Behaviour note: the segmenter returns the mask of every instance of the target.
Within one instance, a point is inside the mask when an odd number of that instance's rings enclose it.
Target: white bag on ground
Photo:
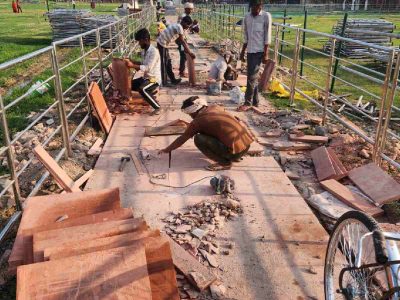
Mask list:
[[[42,95],[47,92],[50,87],[51,86],[47,83],[43,84],[43,81],[41,80],[39,80],[30,87],[28,91],[29,93],[34,92],[31,94],[38,95]]]
[[[235,104],[240,105],[244,103],[244,98],[245,94],[241,91],[240,87],[237,86],[233,88],[229,93],[231,99]]]

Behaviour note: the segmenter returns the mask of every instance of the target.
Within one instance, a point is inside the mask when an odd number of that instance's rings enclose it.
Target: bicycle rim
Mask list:
[[[360,252],[359,241],[361,237],[365,234],[375,230],[379,230],[377,223],[371,218],[359,212],[354,211],[346,214],[339,220],[331,236],[328,246],[325,264],[324,280],[325,282],[325,299],[331,300],[336,299],[380,299],[388,287],[385,269],[380,266],[372,268],[363,268],[356,270],[343,272],[342,279],[339,275],[344,268],[355,267],[355,262],[356,258]],[[372,237],[370,236],[365,238],[362,247],[361,265],[371,264],[375,263],[375,252]]]

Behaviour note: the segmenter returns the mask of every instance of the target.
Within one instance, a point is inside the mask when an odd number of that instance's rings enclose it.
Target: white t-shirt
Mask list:
[[[152,45],[151,44],[147,50],[143,50],[141,54],[142,58],[142,63],[140,66],[140,70],[144,72],[144,78],[152,79],[156,80],[159,85],[161,85],[162,80],[161,75],[161,63],[159,51]]]
[[[224,58],[221,56],[219,56],[215,62],[212,65],[209,72],[209,78],[219,81],[224,80],[224,75],[228,67],[228,65]]]

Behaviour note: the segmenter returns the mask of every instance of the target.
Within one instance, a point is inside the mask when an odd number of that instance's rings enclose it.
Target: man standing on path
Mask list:
[[[178,40],[181,42],[184,49],[184,52],[188,54],[194,59],[195,55],[191,52],[184,38],[184,30],[188,29],[192,23],[192,20],[190,16],[184,16],[181,21],[179,25],[179,23],[169,25],[164,31],[162,31],[157,39],[157,45],[160,53],[161,59],[161,64],[162,84],[165,86],[167,83],[167,75],[173,85],[175,85],[181,82],[181,78],[176,79],[173,71],[171,59],[169,54],[168,45],[173,41]]]
[[[182,44],[178,39],[176,42],[176,43],[178,46],[178,48],[180,56],[180,60],[179,71],[180,77],[185,77],[186,61],[186,56],[183,45]],[[194,9],[194,4],[189,2],[186,2],[184,5],[184,12],[182,15],[178,16],[178,23],[180,23],[183,18],[187,16],[190,16]]]
[[[263,4],[263,0],[250,0],[250,12],[245,16],[243,24],[244,28],[244,42],[240,57],[243,62],[245,59],[245,53],[247,48],[247,87],[245,95],[245,104],[239,108],[242,110],[247,110],[252,105],[257,107],[259,104],[258,85],[257,81],[261,63],[266,63],[268,58],[268,50],[271,39],[272,19],[271,14],[262,10]]]
[[[159,151],[159,154],[168,153],[180,147],[188,140],[193,137],[196,147],[208,158],[216,162],[208,166],[207,170],[213,171],[230,169],[234,162],[239,162],[244,155],[248,152],[251,144],[255,139],[245,123],[225,110],[222,106],[214,105],[208,106],[206,100],[193,96],[184,101],[181,108],[183,112],[190,115],[193,120],[188,126],[184,133],[167,147]]]

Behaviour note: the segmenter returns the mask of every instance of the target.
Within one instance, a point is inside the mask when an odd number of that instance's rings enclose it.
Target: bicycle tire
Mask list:
[[[381,231],[381,230],[377,222],[371,217],[362,212],[358,211],[349,211],[344,214],[339,218],[334,227],[329,240],[325,258],[324,273],[324,287],[325,299],[330,300],[335,299],[334,292],[332,291],[336,290],[331,286],[334,286],[333,270],[335,267],[334,263],[337,249],[339,249],[343,256],[345,256],[345,254],[339,246],[340,244],[339,240],[342,229],[348,224],[357,224],[357,222],[361,224],[365,227],[365,232]],[[353,249],[347,249],[347,253],[358,253]],[[346,256],[347,263],[349,261]],[[342,237],[344,241],[346,240]],[[375,261],[375,256],[373,258]],[[351,262],[348,263],[351,265]]]

